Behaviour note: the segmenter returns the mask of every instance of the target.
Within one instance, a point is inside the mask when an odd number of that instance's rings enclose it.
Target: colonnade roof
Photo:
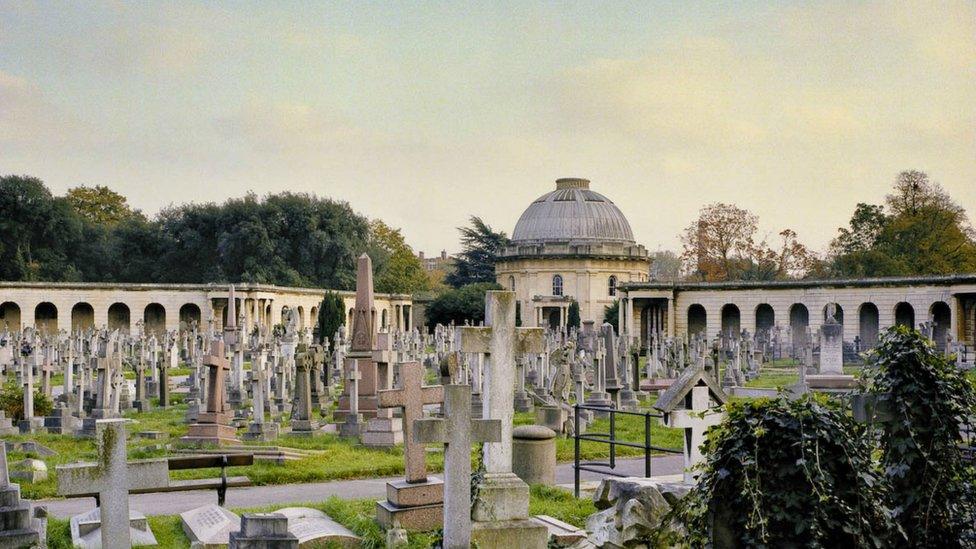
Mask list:
[[[936,276],[857,278],[835,279],[813,279],[766,281],[691,282],[664,282],[660,281],[638,282],[622,282],[617,289],[625,291],[654,290],[673,290],[677,291],[698,290],[780,289],[806,288],[881,287],[910,286],[943,286],[976,284],[976,273],[961,273],[952,275]]]

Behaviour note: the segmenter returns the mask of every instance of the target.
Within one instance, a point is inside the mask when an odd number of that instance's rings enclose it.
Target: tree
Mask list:
[[[52,196],[41,180],[33,177],[12,175],[0,177],[0,270],[0,280],[55,281],[80,280],[82,276],[73,259],[83,244],[83,221],[65,199]]]
[[[604,313],[603,322],[611,324],[615,332],[619,333],[618,323],[619,325],[619,307],[620,305],[619,300],[614,300],[611,305],[605,306]]]
[[[375,288],[378,292],[391,293],[411,293],[429,290],[431,286],[431,282],[420,260],[414,253],[411,247],[406,244],[400,229],[393,229],[381,220],[371,220],[370,225],[370,250],[381,252],[376,255],[383,257],[376,271]]]
[[[504,232],[496,232],[479,217],[474,216],[470,218],[471,227],[460,227],[462,251],[455,258],[455,269],[445,277],[445,282],[453,287],[458,288],[474,283],[486,283],[495,281],[495,262],[502,249],[508,244],[509,240]]]
[[[68,190],[65,197],[79,215],[86,220],[94,224],[113,225],[136,214],[129,206],[126,197],[112,190],[105,186],[97,185],[93,187],[88,187],[83,185]]]
[[[651,256],[650,279],[656,281],[676,281],[681,278],[682,264],[681,256],[670,250],[656,251]]]
[[[318,311],[318,316],[316,324],[316,341],[320,344],[327,340],[331,340],[334,336],[341,325],[345,324],[345,309],[344,300],[336,292],[330,291],[324,295]]]
[[[773,280],[804,276],[816,262],[815,256],[799,242],[796,233],[790,229],[785,229],[779,233],[781,242],[775,249],[769,246],[765,239],[757,241],[758,217],[750,212],[730,204],[714,203],[701,208],[698,219],[687,227],[681,238],[683,245],[682,259],[686,270],[696,279],[707,281],[748,280]]]
[[[580,310],[579,303],[574,300],[570,305],[568,309],[567,316],[567,327],[572,328],[579,328],[581,323],[580,314]]]
[[[472,284],[456,289],[451,289],[437,297],[428,305],[426,313],[426,321],[428,328],[433,329],[437,324],[446,325],[453,323],[457,325],[462,325],[467,321],[472,324],[476,324],[484,320],[486,291],[503,289],[499,284],[489,282]]]
[[[893,186],[893,192],[886,197],[886,207],[858,203],[847,229],[841,228],[831,245],[830,271],[835,276],[861,277],[868,276],[906,276],[928,274],[947,274],[976,270],[976,239],[963,208],[956,204],[938,184],[930,181],[924,172],[907,171],[899,174]]]

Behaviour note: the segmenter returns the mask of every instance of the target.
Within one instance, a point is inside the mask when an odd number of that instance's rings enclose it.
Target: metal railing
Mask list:
[[[644,477],[651,477],[651,463],[652,451],[666,453],[681,454],[682,450],[651,445],[651,418],[664,419],[663,413],[647,412],[633,412],[598,406],[575,404],[574,409],[574,495],[578,498],[580,494],[580,471],[586,471],[611,476],[622,477],[633,476],[616,472],[617,459],[616,452],[618,446],[643,449]],[[616,415],[643,417],[643,443],[617,439]],[[589,432],[585,434],[580,432],[581,409],[609,415],[609,433]],[[581,445],[584,441],[608,444],[610,449],[608,461],[581,461]]]

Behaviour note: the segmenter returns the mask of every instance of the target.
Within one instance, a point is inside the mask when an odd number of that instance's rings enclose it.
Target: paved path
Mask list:
[[[346,499],[384,499],[386,495],[386,482],[403,477],[335,481],[318,483],[263,486],[228,489],[226,507],[245,508],[322,501],[333,495]],[[216,491],[201,491],[130,495],[130,508],[148,515],[173,515],[211,503],[216,503]],[[72,499],[43,500],[36,503],[45,505],[52,516],[65,519],[95,507],[93,498]],[[652,458],[652,472],[654,476],[681,473],[683,464],[682,455]],[[617,471],[626,475],[643,476],[644,470],[643,459],[617,459]],[[573,485],[573,470],[571,462],[557,465],[556,483]],[[600,480],[601,475],[585,472],[580,475],[582,480]]]

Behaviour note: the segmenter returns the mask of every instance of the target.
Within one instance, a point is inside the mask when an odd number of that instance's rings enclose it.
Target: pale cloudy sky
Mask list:
[[[217,201],[246,192],[307,191],[348,201],[358,211],[402,228],[411,244],[430,253],[458,248],[456,228],[472,213],[510,233],[523,208],[564,176],[587,177],[625,211],[639,241],[651,249],[678,247],[678,234],[704,203],[729,200],[758,214],[766,232],[790,226],[813,247],[823,248],[859,201],[880,202],[899,170],[924,169],[976,217],[976,2],[849,2],[802,3],[741,2],[352,3],[0,2],[0,172],[38,175],[58,194],[77,184],[105,184],[127,195],[135,206],[151,213],[171,203]]]

